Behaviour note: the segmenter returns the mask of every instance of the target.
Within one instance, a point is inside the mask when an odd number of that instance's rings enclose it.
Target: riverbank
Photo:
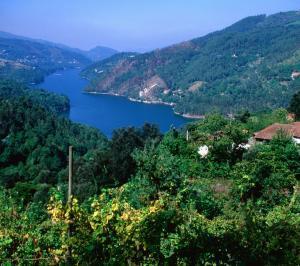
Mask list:
[[[142,103],[147,104],[153,104],[164,105],[172,107],[174,114],[188,119],[203,119],[206,117],[203,115],[196,115],[188,113],[184,113],[182,114],[174,110],[176,104],[172,102],[171,103],[160,101],[151,101],[136,99],[131,97],[127,97],[123,95],[121,95],[117,93],[102,92],[90,91],[84,91],[84,93],[90,94],[103,95],[107,95],[114,96],[123,97],[129,100],[129,101]]]

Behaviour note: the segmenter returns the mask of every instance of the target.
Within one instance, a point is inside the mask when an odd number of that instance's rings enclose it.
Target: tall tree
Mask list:
[[[297,120],[300,120],[300,90],[298,93],[294,94],[294,95],[291,100],[288,110],[289,111],[295,114]]]

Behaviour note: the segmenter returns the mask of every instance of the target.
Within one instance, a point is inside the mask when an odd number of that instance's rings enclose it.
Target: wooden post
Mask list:
[[[72,151],[73,147],[71,146],[69,146],[69,173],[68,190],[68,201],[71,201],[72,193],[72,175],[73,161],[72,163],[73,159],[73,153]]]
[[[187,129],[186,134],[186,141],[189,141],[189,131]]]
[[[69,170],[68,189],[68,204],[70,212],[69,215],[70,215],[69,219],[70,219],[68,226],[68,234],[69,240],[72,235],[73,220],[72,213],[72,182],[73,164],[73,147],[71,146],[69,146]],[[67,253],[67,265],[72,265],[72,250],[69,243]]]

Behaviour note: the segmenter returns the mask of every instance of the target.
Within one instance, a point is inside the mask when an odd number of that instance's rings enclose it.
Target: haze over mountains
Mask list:
[[[223,30],[212,33],[202,37],[151,52],[135,56],[114,56],[91,66],[84,70],[82,74],[91,81],[87,91],[94,92],[103,92],[121,95],[138,100],[152,102],[163,102],[175,105],[175,111],[181,114],[200,115],[210,111],[217,110],[228,114],[243,109],[254,111],[269,109],[287,105],[291,97],[299,88],[299,79],[293,79],[292,75],[300,71],[300,12],[294,11],[267,16],[263,15],[246,18]]]
[[[97,61],[105,59],[117,53],[118,53],[118,51],[114,49],[108,47],[102,46],[97,46],[89,50],[84,50],[77,48],[70,47],[66,45],[60,43],[56,43],[48,41],[41,39],[36,39],[17,35],[2,31],[0,31],[0,38],[26,40],[36,42],[43,44],[60,48],[81,54],[87,57],[91,60],[93,61]]]
[[[216,110],[226,114],[234,113],[242,109],[257,111],[286,106],[292,96],[299,88],[299,78],[293,78],[300,70],[300,11],[279,13],[269,16],[263,15],[245,18],[229,27],[202,37],[143,54],[131,53],[119,53],[113,49],[99,46],[87,51],[82,50],[51,42],[23,37],[0,31],[0,77],[9,78],[13,77],[19,81],[36,83],[42,81],[44,76],[64,68],[79,68],[86,67],[81,74],[90,81],[87,91],[94,92],[115,94],[125,96],[134,100],[173,105],[175,112],[190,116],[201,115]]]
[[[94,61],[102,60],[113,55],[119,51],[110,48],[98,46],[88,51],[84,51],[76,48],[72,48],[65,45],[42,40],[29,38],[12,34],[5,32],[0,32],[0,77],[7,78],[12,78],[19,81],[29,83],[37,83],[43,80],[43,77],[60,69],[67,68],[82,67],[92,63]]]

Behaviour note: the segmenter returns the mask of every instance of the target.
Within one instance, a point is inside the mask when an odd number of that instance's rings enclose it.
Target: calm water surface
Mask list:
[[[98,128],[107,136],[111,137],[113,130],[122,127],[134,126],[139,127],[143,125],[146,122],[152,123],[158,125],[161,131],[165,132],[169,130],[171,126],[179,127],[190,121],[182,117],[175,115],[169,106],[147,104],[132,102],[123,97],[119,97],[107,95],[94,95],[83,93],[84,88],[87,84],[87,81],[81,78],[79,74],[79,68],[57,72],[45,78],[44,82],[38,85],[39,88],[43,88],[56,93],[68,95],[71,104],[70,115],[70,120]]]

